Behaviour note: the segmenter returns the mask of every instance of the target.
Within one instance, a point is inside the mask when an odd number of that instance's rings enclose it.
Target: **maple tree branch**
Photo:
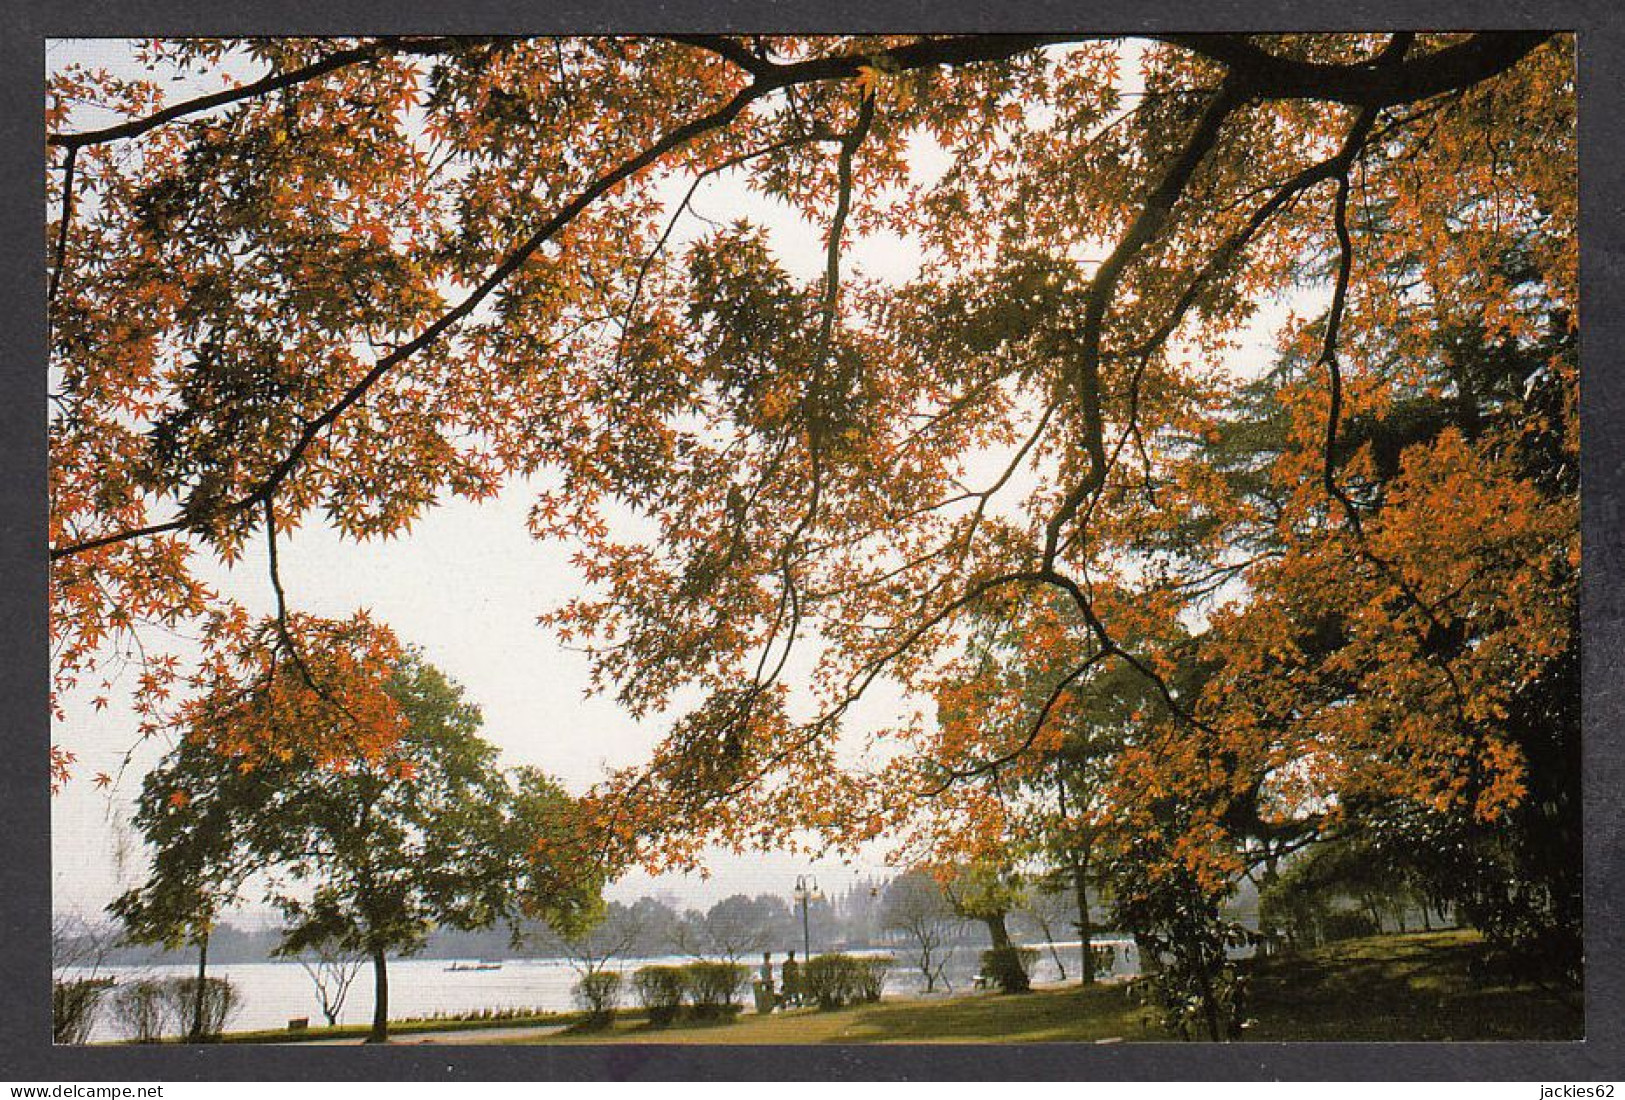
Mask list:
[[[669,220],[665,230],[641,263],[621,323],[621,334],[617,344],[616,364],[618,368],[623,363],[628,331],[636,319],[636,314],[647,277],[655,261],[663,252],[701,185],[710,178],[755,159],[785,149],[826,139],[816,135],[796,135],[757,149],[733,156],[697,173]]]
[[[73,149],[102,144],[138,136],[174,120],[253,98],[313,80],[350,66],[392,54],[424,54],[441,52],[450,47],[480,40],[463,37],[448,36],[439,38],[417,39],[390,37],[377,39],[365,45],[335,52],[320,60],[283,73],[274,73],[248,84],[184,101],[146,116],[96,130],[47,135],[47,145]]]
[[[858,116],[851,130],[843,136],[837,166],[837,202],[831,221],[827,246],[819,346],[821,357],[827,359],[830,353],[839,295],[840,275],[840,254],[843,230],[850,211],[853,186],[853,165],[856,154],[869,133],[875,113],[875,95],[870,89],[862,96]]]
[[[773,63],[750,52],[743,44],[728,36],[717,34],[669,34],[657,36],[667,41],[690,46],[715,54],[757,78],[769,77],[776,67]]]
[[[1283,61],[1231,36],[1161,36],[1165,40],[1205,54],[1246,76],[1245,82],[1228,78],[1185,150],[1096,279],[1091,294],[1092,324],[1085,325],[1079,381],[1092,474],[1069,494],[1047,527],[1045,564],[1053,564],[1061,531],[1104,476],[1104,449],[1099,430],[1098,381],[1100,322],[1122,269],[1160,225],[1234,104],[1227,102],[1244,83],[1248,96],[1341,99],[1354,95],[1357,102],[1397,103],[1441,93],[1505,71],[1550,35],[1485,34],[1422,59],[1426,72],[1410,67],[1396,76],[1368,65],[1330,66]],[[544,244],[602,194],[693,138],[731,123],[750,103],[774,90],[807,83],[855,78],[874,66],[894,71],[998,61],[1050,45],[1113,37],[1093,35],[1000,35],[926,38],[873,55],[842,54],[782,65],[762,60],[758,78],[717,111],[689,122],[596,180],[504,259],[471,293],[407,343],[379,361],[333,405],[305,426],[289,451],[255,490],[200,517],[181,515],[169,521],[125,530],[49,550],[52,560],[152,535],[201,527],[203,522],[249,508],[267,500],[292,473],[317,436],[366,394],[391,368],[428,346],[482,302]],[[308,67],[194,101],[104,130],[52,137],[54,145],[83,145],[136,135],[179,116],[269,91],[311,77]],[[466,39],[384,40],[359,49],[372,56],[384,48],[429,52]],[[364,58],[333,55],[321,62],[335,69]],[[1325,83],[1314,90],[1301,86],[1306,71]]]
[[[1172,336],[1206,285],[1238,257],[1269,222],[1299,196],[1321,182],[1332,180],[1348,167],[1363,148],[1370,123],[1364,113],[1344,142],[1338,153],[1304,169],[1279,186],[1263,204],[1255,210],[1246,223],[1222,243],[1187,285],[1163,322],[1146,340],[1128,352],[1131,357],[1144,358],[1153,354]],[[1376,118],[1373,110],[1368,117]]]
[[[739,92],[722,107],[668,132],[664,137],[596,179],[497,264],[473,290],[412,339],[378,361],[333,404],[306,424],[287,453],[251,493],[217,508],[207,516],[191,518],[184,515],[165,523],[104,536],[51,550],[52,560],[156,533],[179,530],[259,505],[270,498],[293,472],[318,435],[363,398],[370,389],[393,368],[430,345],[465,317],[524,265],[528,259],[597,198],[691,139],[732,122],[748,105],[767,91],[754,85]]]
[[[1150,358],[1161,348],[1177,329],[1203,289],[1220,272],[1231,265],[1268,222],[1314,185],[1345,173],[1364,147],[1378,112],[1374,107],[1363,111],[1335,155],[1306,168],[1278,187],[1238,230],[1225,239],[1185,287],[1169,313],[1152,335],[1128,353],[1139,361],[1130,382],[1129,411],[1123,439],[1134,437],[1144,467],[1146,492],[1154,504],[1154,489],[1151,479],[1151,464],[1139,426],[1138,405],[1141,382]],[[1379,57],[1379,61],[1402,52],[1409,42],[1408,35],[1395,35]],[[1098,492],[1091,500],[1082,525],[1086,527],[1099,497]],[[1109,465],[1113,467],[1124,443],[1121,439]]]
[[[1149,36],[1221,63],[1232,73],[1244,77],[1259,97],[1274,99],[1312,99],[1375,108],[1413,102],[1475,84],[1509,69],[1555,35],[1551,32],[1479,32],[1463,42],[1394,65],[1382,60],[1354,64],[1335,64],[1287,59],[1265,51],[1243,34],[1170,34]]]
[[[1206,734],[1213,735],[1218,732],[1215,728],[1195,716],[1194,712],[1181,705],[1162,676],[1134,654],[1117,643],[1098,616],[1088,595],[1077,581],[1047,566],[1039,575],[1043,582],[1059,588],[1070,596],[1104,650],[1120,658],[1154,687],[1172,714],[1179,720]]]
[[[268,568],[276,603],[275,621],[277,634],[283,645],[288,651],[301,678],[314,693],[330,706],[344,715],[359,732],[363,727],[361,721],[343,702],[335,698],[315,677],[291,631],[286,596],[280,574],[273,500],[267,499],[264,503],[264,511],[267,541]]]
[[[751,684],[740,707],[740,723],[749,719],[757,697],[777,680],[786,665],[799,630],[802,613],[794,569],[796,549],[815,524],[823,489],[821,449],[821,413],[810,419],[807,435],[812,488],[806,509],[779,552],[781,593],[774,619],[768,631]],[[854,159],[873,122],[875,102],[872,91],[862,97],[858,116],[851,130],[842,137],[838,165],[838,196],[829,234],[821,321],[818,342],[820,367],[826,365],[832,350],[833,333],[839,292],[839,260],[843,228],[850,209]],[[779,640],[779,633],[788,613],[789,627],[775,668],[763,678],[768,657]]]
[[[56,300],[64,271],[70,225],[74,208],[74,189],[77,147],[67,147],[63,164],[63,189],[61,209],[54,259],[47,295],[47,309]]]
[[[1061,530],[1075,517],[1080,507],[1104,485],[1107,469],[1100,399],[1101,333],[1118,283],[1127,267],[1167,221],[1176,203],[1208,152],[1214,147],[1224,122],[1245,100],[1250,90],[1237,80],[1227,79],[1201,116],[1186,141],[1114,249],[1094,273],[1086,299],[1082,330],[1075,338],[1078,353],[1073,380],[1082,414],[1083,445],[1090,465],[1089,474],[1069,491],[1047,524],[1042,558],[1045,569],[1053,567],[1059,554]]]
[[[941,784],[920,793],[921,797],[937,797],[956,782],[992,773],[1018,759],[1030,749],[1042,731],[1050,714],[1068,688],[1106,657],[1113,655],[1113,649],[1101,648],[1064,676],[1049,693],[1023,739],[1019,745],[995,758],[961,769],[950,768],[940,765],[946,774]]]
[[[1399,568],[1372,548],[1356,505],[1337,481],[1335,456],[1343,401],[1343,384],[1337,349],[1340,326],[1345,312],[1353,261],[1353,245],[1346,215],[1350,184],[1347,168],[1339,176],[1333,211],[1333,223],[1339,251],[1338,268],[1319,361],[1328,373],[1329,399],[1322,468],[1322,482],[1327,494],[1339,503],[1360,552],[1394,583],[1406,600],[1425,616],[1436,637],[1442,641],[1449,632],[1435,608],[1426,601]],[[1467,720],[1468,699],[1449,655],[1435,650],[1425,634],[1417,637],[1425,653],[1434,658],[1449,688],[1460,727],[1470,731],[1475,746],[1483,741],[1483,733]],[[1480,767],[1477,751],[1469,759],[1469,786],[1476,788]]]

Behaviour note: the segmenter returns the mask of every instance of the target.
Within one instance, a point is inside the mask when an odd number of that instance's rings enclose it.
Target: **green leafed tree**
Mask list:
[[[184,937],[236,890],[249,870],[266,871],[267,895],[288,921],[278,952],[292,957],[317,948],[363,954],[373,965],[375,996],[371,1042],[387,1040],[389,1003],[387,958],[416,951],[435,927],[474,929],[533,915],[564,932],[579,930],[599,917],[601,880],[592,869],[570,795],[534,768],[503,773],[495,746],[478,736],[482,716],[457,685],[419,657],[407,655],[387,688],[405,718],[405,733],[386,751],[334,765],[296,754],[280,759],[237,760],[187,739],[147,781],[140,824],[156,852],[151,880],[116,903],[119,914],[142,936],[170,943]]]
[[[399,669],[391,691],[407,718],[407,732],[384,756],[330,769],[306,768],[278,794],[256,829],[255,845],[274,859],[279,869],[272,895],[289,922],[281,950],[291,954],[325,943],[366,954],[373,964],[375,996],[371,1041],[385,1041],[388,1027],[388,955],[414,953],[434,927],[479,928],[529,912],[564,927],[597,917],[600,882],[579,858],[571,798],[556,784],[535,770],[520,770],[512,781],[497,766],[498,749],[478,736],[481,716],[456,685],[427,663],[410,658]]]

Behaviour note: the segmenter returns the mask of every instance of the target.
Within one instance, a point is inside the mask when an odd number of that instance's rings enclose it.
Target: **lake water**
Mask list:
[[[531,1009],[541,1011],[573,1010],[572,989],[579,975],[566,960],[518,958],[503,960],[500,970],[448,970],[453,964],[472,965],[476,960],[426,959],[391,959],[388,966],[391,1019],[460,1014],[485,1009]],[[210,966],[209,975],[228,979],[242,996],[241,1008],[228,1022],[228,1030],[283,1028],[291,1018],[308,1017],[313,1027],[325,1024],[314,984],[304,969],[294,961]],[[341,1024],[367,1024],[372,1019],[373,977],[370,963],[359,971],[340,1015]],[[99,973],[121,984],[143,978],[189,977],[195,974],[194,965],[163,965],[140,967],[103,967]],[[858,951],[853,954],[894,954],[898,961],[884,986],[887,995],[917,994],[924,986],[919,972],[907,970],[907,952],[897,951]],[[954,991],[966,991],[978,966],[979,948],[960,948],[953,954],[947,975]],[[1132,940],[1096,939],[1096,945],[1112,944],[1116,950],[1109,976],[1130,976],[1138,971]],[[90,1041],[97,1042],[126,1038],[104,1003]],[[1059,980],[1059,970],[1048,946],[1042,948],[1032,979],[1041,984]],[[1079,943],[1056,944],[1069,979],[1077,978],[1080,960]],[[686,957],[623,959],[613,967],[628,975],[642,965],[685,963]],[[623,995],[623,1004],[635,1003],[630,988]],[[784,956],[775,953],[775,980]],[[759,962],[752,961],[752,978]]]

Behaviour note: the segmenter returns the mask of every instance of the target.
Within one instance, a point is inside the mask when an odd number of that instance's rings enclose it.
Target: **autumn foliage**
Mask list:
[[[520,476],[537,486],[532,533],[571,544],[585,586],[546,626],[592,654],[597,688],[671,729],[647,765],[608,777],[591,799],[611,864],[688,865],[706,844],[858,843],[888,833],[920,862],[1010,857],[1090,842],[1203,900],[1301,833],[1413,820],[1491,831],[1525,805],[1539,748],[1513,716],[1573,646],[1579,571],[1573,42],[1562,35],[1371,35],[715,37],[158,41],[139,46],[147,79],[67,65],[49,86],[52,632],[59,690],[96,689],[110,656],[152,623],[202,628],[205,652],[194,670],[150,654],[136,696],[149,722],[180,720],[227,751],[374,752],[399,732],[381,683],[398,648],[383,624],[300,615],[295,588],[260,622],[194,577],[198,554],[234,563],[248,546],[316,521],[358,540],[404,535],[434,501],[487,498]],[[816,227],[815,254],[790,257],[761,224],[701,222],[689,206],[698,190],[730,179]],[[880,683],[917,702],[888,729],[856,728],[852,708]],[[166,101],[170,74],[225,76],[209,102]],[[903,272],[866,270],[859,246],[889,239]]]

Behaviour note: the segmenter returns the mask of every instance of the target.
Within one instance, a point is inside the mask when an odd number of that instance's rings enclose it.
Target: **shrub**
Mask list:
[[[163,984],[164,996],[171,1018],[179,1022],[179,1029],[191,1041],[208,1041],[219,1038],[226,1024],[241,1006],[241,996],[228,980],[221,978],[204,978],[202,990],[201,1032],[193,1036],[192,1027],[196,1019],[199,979],[192,977],[171,979]]]
[[[82,1044],[87,1042],[94,1025],[103,996],[111,984],[110,979],[79,979],[53,982],[53,1042],[60,1044]]]
[[[1030,974],[1039,954],[1035,948],[1011,946],[984,951],[981,956],[981,969],[983,974],[1004,993],[1024,993],[1030,991]]]
[[[120,985],[114,992],[111,1001],[113,1012],[126,1035],[138,1042],[148,1043],[157,1041],[174,1026],[173,1010],[163,982],[150,978]]]
[[[891,964],[890,958],[883,960],[884,966],[878,969],[878,978],[870,973],[875,960],[863,959],[839,953],[830,953],[810,959],[803,971],[803,983],[807,996],[815,1000],[821,1009],[830,1010],[869,999],[870,985],[874,987],[874,1000],[878,1000],[880,987]]]
[[[747,980],[748,972],[746,967],[738,963],[699,961],[683,967],[685,986],[696,1016],[702,1018],[714,1018],[736,1008],[735,999],[741,992]]]
[[[1321,919],[1321,934],[1324,941],[1329,942],[1366,937],[1378,934],[1381,930],[1380,925],[1367,913],[1357,910],[1343,910],[1328,913]]]
[[[889,956],[867,956],[856,960],[857,995],[864,1003],[878,1003],[881,999],[886,979],[893,967],[895,960]]]
[[[601,971],[583,975],[572,990],[576,1006],[586,1013],[586,1023],[590,1026],[606,1026],[613,1021],[619,1001],[623,982],[621,973],[611,971]]]
[[[666,1026],[674,1021],[682,1005],[685,988],[685,976],[683,970],[668,966],[646,966],[636,971],[633,977],[633,987],[640,1003],[646,1010],[652,1026]]]

